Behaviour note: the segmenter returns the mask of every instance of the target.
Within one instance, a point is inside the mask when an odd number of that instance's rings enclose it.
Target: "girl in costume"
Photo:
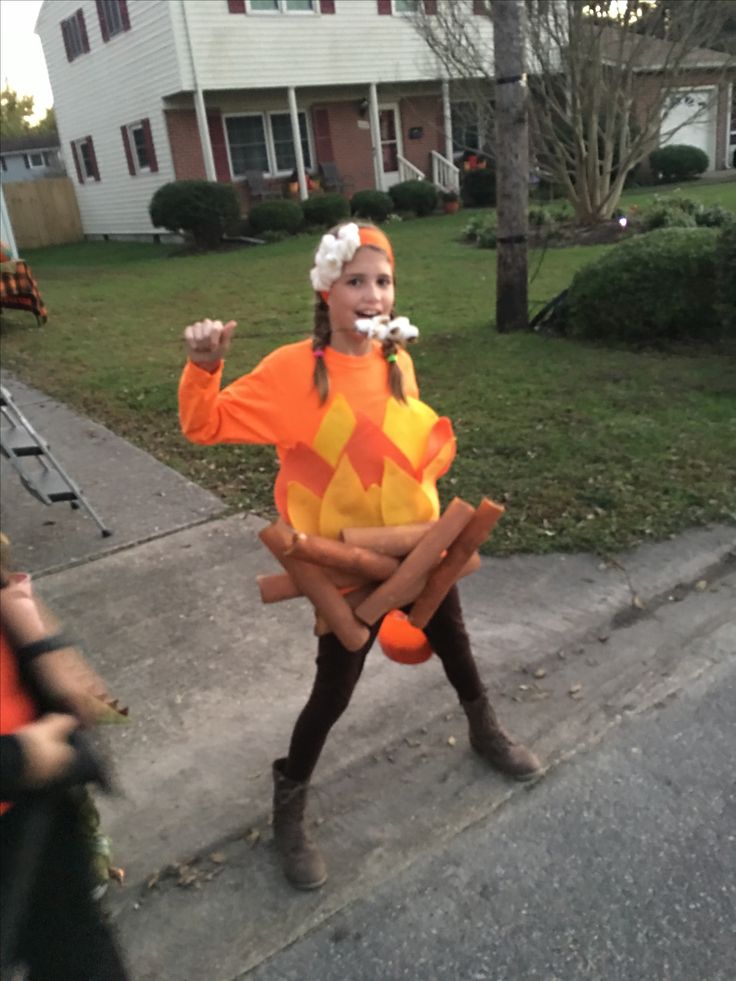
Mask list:
[[[450,467],[456,446],[449,420],[439,418],[419,397],[412,361],[404,345],[417,335],[416,328],[394,314],[394,255],[388,238],[376,226],[345,223],[322,237],[310,276],[316,295],[314,328],[310,339],[279,347],[242,378],[221,390],[222,366],[236,323],[206,320],[188,326],[184,333],[188,354],[179,387],[180,422],[185,435],[195,443],[254,443],[275,445],[281,465],[274,492],[277,509],[286,522],[299,531],[336,538],[342,529],[430,521],[440,516],[436,480]],[[304,816],[308,784],[330,729],[347,707],[381,622],[371,626],[369,640],[359,650],[347,650],[332,633],[319,638],[314,687],[294,727],[287,756],[274,762],[274,837],[287,879],[299,889],[318,889],[328,878],[324,859],[305,831]],[[516,779],[529,779],[541,770],[537,757],[503,731],[484,692],[464,624],[457,588],[453,586],[424,631],[468,717],[471,746],[495,768]]]
[[[91,804],[82,785],[68,786],[76,755],[70,739],[81,723],[95,723],[105,687],[66,638],[50,629],[26,574],[9,572],[8,541],[0,535],[0,853],[2,876],[0,883],[0,953],[3,967],[25,964],[33,981],[125,981],[127,975],[115,941],[92,894],[95,886],[91,843],[85,828],[85,812]]]

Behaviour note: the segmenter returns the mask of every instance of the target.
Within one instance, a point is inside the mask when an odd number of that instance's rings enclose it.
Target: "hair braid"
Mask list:
[[[331,332],[328,304],[318,294],[315,301],[314,324],[312,338],[312,351],[323,351],[330,344]],[[323,357],[317,355],[314,359],[313,381],[318,393],[321,406],[325,403],[329,395],[329,377]]]
[[[398,350],[403,349],[403,345],[391,338],[386,338],[382,343],[382,353],[388,364],[388,381],[390,390],[393,397],[398,401],[404,403],[407,401],[404,384],[403,374],[397,360],[388,361],[388,358],[392,355],[396,356]],[[391,311],[391,317],[395,317],[395,312]]]

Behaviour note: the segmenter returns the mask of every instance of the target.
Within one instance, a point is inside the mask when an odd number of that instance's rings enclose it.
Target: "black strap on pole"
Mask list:
[[[507,76],[503,76],[494,80],[497,85],[515,83],[526,80],[526,73]]]
[[[523,234],[518,235],[498,236],[496,239],[497,244],[521,244],[527,241],[527,235]]]

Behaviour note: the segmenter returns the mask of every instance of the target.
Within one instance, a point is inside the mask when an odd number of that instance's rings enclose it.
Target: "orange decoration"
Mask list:
[[[420,664],[431,658],[433,651],[424,632],[410,624],[406,615],[401,610],[394,610],[386,614],[378,634],[378,641],[385,655],[390,659],[399,663],[409,665]]]

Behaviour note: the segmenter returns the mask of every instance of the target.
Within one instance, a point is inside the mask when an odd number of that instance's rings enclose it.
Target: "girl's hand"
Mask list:
[[[107,693],[105,684],[75,648],[68,647],[41,654],[31,662],[31,672],[44,693],[52,699],[53,703],[74,714],[78,721],[88,726],[94,725],[104,710]]]
[[[23,785],[29,789],[41,788],[48,783],[64,776],[71,766],[75,757],[75,751],[68,741],[68,737],[76,728],[79,722],[73,716],[60,714],[47,714],[37,721],[22,727],[15,732],[21,748],[23,759]]]
[[[221,321],[206,319],[186,327],[184,334],[189,359],[195,364],[207,370],[213,371],[225,356],[229,348],[232,335],[237,324],[232,320],[223,325]]]

